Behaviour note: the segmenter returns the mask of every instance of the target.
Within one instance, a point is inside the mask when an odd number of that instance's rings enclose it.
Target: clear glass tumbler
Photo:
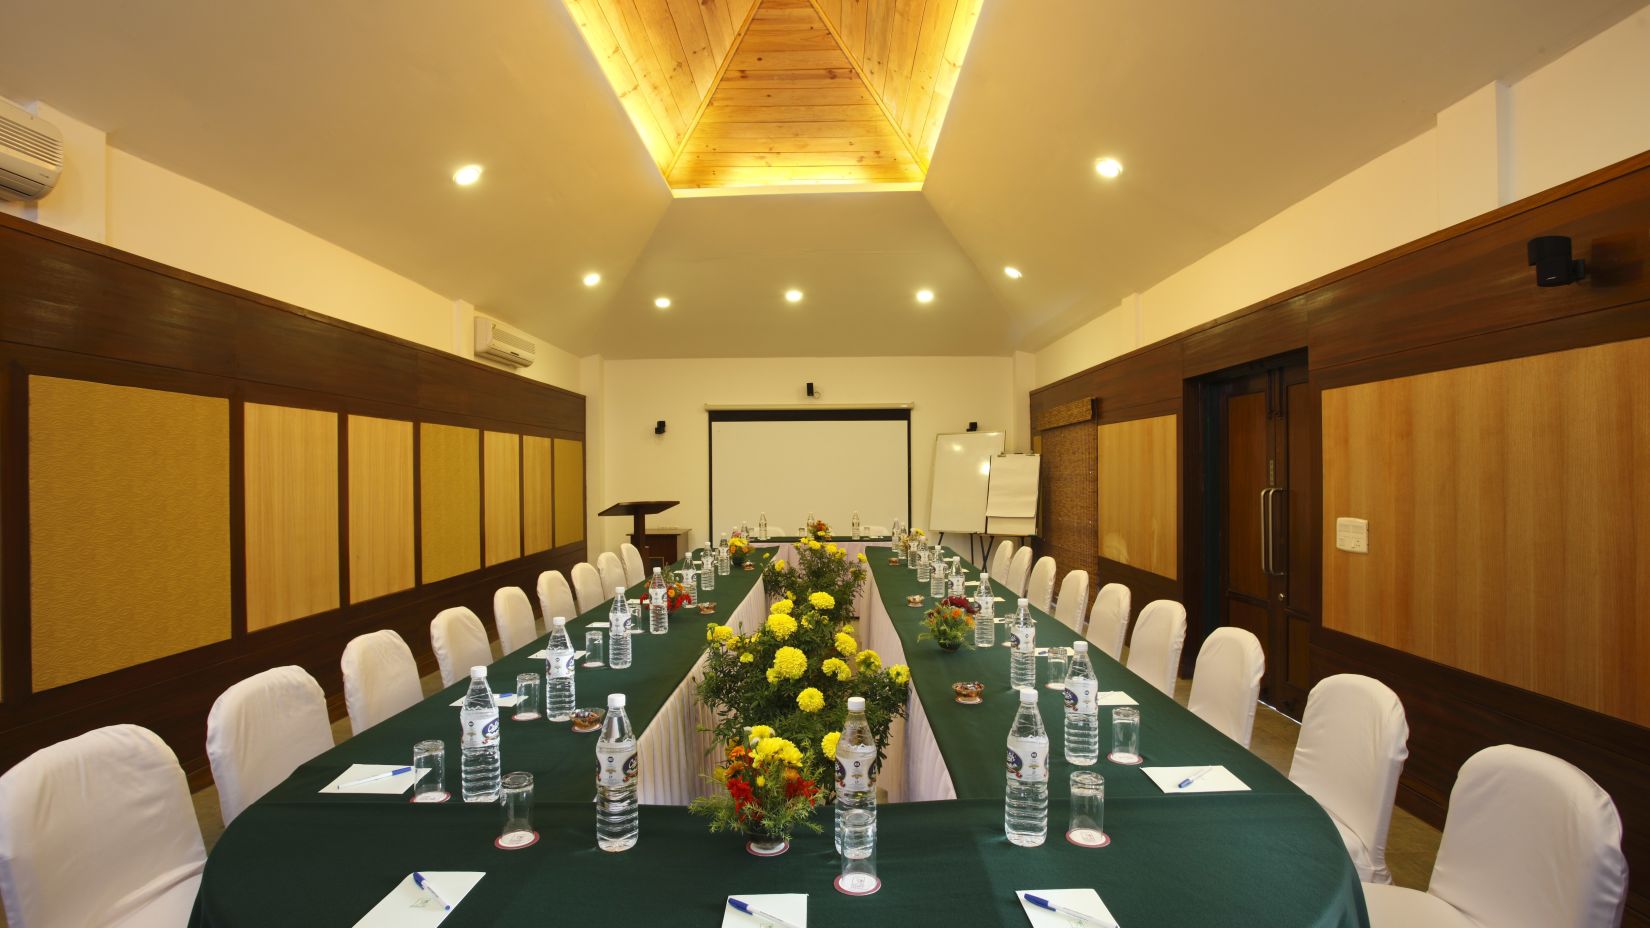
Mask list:
[[[519,674],[516,679],[515,689],[516,701],[512,717],[513,721],[526,721],[537,720],[543,717],[541,706],[542,676],[536,672]]]
[[[1066,837],[1069,842],[1075,845],[1094,848],[1103,847],[1110,843],[1110,839],[1103,829],[1104,789],[1104,778],[1097,772],[1086,770],[1072,771],[1070,778],[1070,815]]]
[[[1126,765],[1139,765],[1142,761],[1140,742],[1140,713],[1138,707],[1114,707],[1112,714],[1112,749],[1107,759],[1114,763]]]
[[[445,787],[444,741],[439,740],[427,740],[416,743],[413,750],[413,764],[415,780],[414,791],[411,801],[417,803],[437,803],[451,798]]]
[[[585,631],[584,644],[586,655],[582,665],[587,668],[604,667],[604,632],[596,628]]]
[[[533,828],[531,816],[533,791],[533,776],[528,772],[513,772],[505,775],[501,781],[501,804],[503,811],[503,828],[494,845],[501,849],[510,850],[528,847],[537,842],[539,836]]]
[[[1044,687],[1055,690],[1064,690],[1069,666],[1070,650],[1064,647],[1052,646],[1047,650],[1048,680]]]
[[[876,833],[874,813],[863,809],[851,809],[842,816],[843,838],[840,873],[834,882],[835,889],[847,895],[862,896],[876,893],[882,886],[876,870]]]

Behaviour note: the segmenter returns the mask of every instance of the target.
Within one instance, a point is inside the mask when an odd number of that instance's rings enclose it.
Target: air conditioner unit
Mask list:
[[[528,366],[534,362],[536,351],[535,344],[530,338],[510,330],[493,320],[478,316],[475,319],[475,352],[477,356],[515,366]]]
[[[34,200],[43,197],[54,188],[63,170],[63,135],[56,126],[5,100],[0,100],[0,199]]]

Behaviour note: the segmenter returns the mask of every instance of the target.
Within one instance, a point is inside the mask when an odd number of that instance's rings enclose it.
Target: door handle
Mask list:
[[[1260,504],[1261,514],[1260,525],[1261,569],[1264,575],[1271,575],[1271,515],[1270,498],[1274,487],[1265,487],[1260,492]]]

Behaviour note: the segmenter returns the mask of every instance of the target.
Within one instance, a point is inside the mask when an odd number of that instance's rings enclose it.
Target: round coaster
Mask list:
[[[855,873],[838,876],[833,882],[834,887],[843,894],[854,896],[864,896],[873,894],[880,890],[881,886],[880,879],[872,875]]]
[[[754,856],[761,857],[775,857],[780,856],[788,852],[790,848],[790,842],[786,841],[778,845],[776,849],[767,849],[759,848],[752,842],[747,842],[746,847],[747,852]]]
[[[1140,755],[1134,754],[1129,754],[1107,753],[1107,760],[1112,763],[1121,765],[1136,766],[1143,763],[1143,759]]]
[[[1062,692],[1065,688],[1065,682],[1056,683],[1054,682],[1044,683],[1044,688]]]
[[[511,715],[512,721],[535,721],[543,718],[542,714],[537,712],[530,712],[526,713],[519,713]]]
[[[954,701],[960,704],[967,705],[978,705],[983,703],[983,698],[980,696],[975,696],[970,698],[966,698],[961,696],[954,696]]]
[[[495,839],[495,847],[504,850],[517,850],[532,846],[539,840],[539,835],[536,831],[524,832],[510,832]]]
[[[445,802],[450,798],[450,794],[445,791],[436,791],[419,794],[415,794],[409,801],[413,803],[429,804]]]
[[[1066,832],[1066,840],[1073,845],[1090,848],[1099,848],[1107,846],[1112,842],[1110,836],[1101,831],[1086,828],[1073,830]]]

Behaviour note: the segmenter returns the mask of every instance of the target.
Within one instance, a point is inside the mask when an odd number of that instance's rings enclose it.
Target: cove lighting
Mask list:
[[[654,300],[654,305],[660,309],[667,309],[673,304],[669,297],[661,296]]]
[[[1095,165],[1096,172],[1101,176],[1109,179],[1118,177],[1123,169],[1121,164],[1114,158],[1106,157],[1098,160]]]
[[[793,288],[786,291],[784,295],[786,301],[790,303],[798,303],[802,300],[804,295],[802,291]]]
[[[596,272],[590,272],[583,276],[582,281],[586,287],[595,287],[601,282],[602,278],[600,274]]]
[[[1004,274],[1011,279],[1017,280],[1023,278],[1023,272],[1015,266],[1005,266],[1003,270]]]
[[[477,164],[471,164],[461,167],[453,173],[453,181],[460,186],[469,186],[475,184],[483,174],[483,167]]]
[[[935,295],[933,291],[929,289],[922,289],[916,292],[916,300],[922,304],[928,304],[934,301]]]

